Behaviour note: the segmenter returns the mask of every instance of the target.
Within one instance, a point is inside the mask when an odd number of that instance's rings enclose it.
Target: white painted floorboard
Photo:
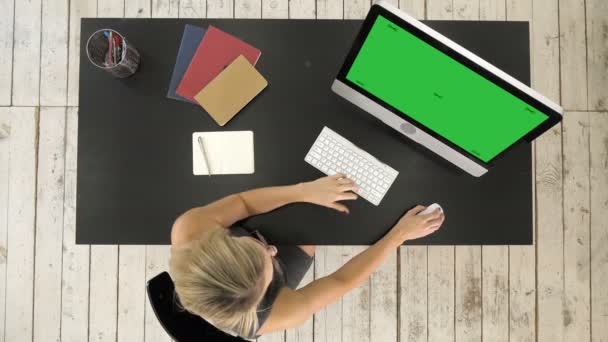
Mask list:
[[[88,340],[89,324],[90,247],[86,245],[75,245],[76,202],[77,182],[77,143],[78,111],[77,107],[67,107],[64,180],[65,184],[63,209],[64,217],[62,272],[61,317],[61,342],[80,342]]]
[[[9,172],[10,150],[10,141],[8,137],[0,139],[0,229],[0,298],[5,302],[6,294],[6,277],[7,253],[8,255],[7,246],[8,220]],[[10,108],[6,107],[0,107],[0,125],[3,125],[8,131],[10,123]],[[5,329],[6,305],[0,305],[0,342],[5,342]]]
[[[33,332],[34,342],[60,341],[61,299],[62,252],[64,220],[63,222],[65,149],[66,107],[42,107],[40,111],[38,149],[37,189],[35,243],[34,311],[34,321]]]
[[[24,340],[29,341],[33,339],[33,310],[34,262],[36,199],[36,165],[38,109],[33,107],[14,107],[7,110],[11,133],[8,139],[9,147],[8,169],[9,174],[8,187],[4,190],[8,195],[7,235],[6,240],[6,286],[4,303],[5,309],[4,332],[4,341],[8,342]]]

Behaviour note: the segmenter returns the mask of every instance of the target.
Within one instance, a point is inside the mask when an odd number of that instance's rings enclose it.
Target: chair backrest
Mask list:
[[[170,276],[167,272],[162,272],[147,282],[147,295],[158,320],[170,337],[177,342],[204,342],[208,341],[221,342],[236,342],[247,341],[239,337],[232,336],[218,329],[200,317],[179,308],[174,295],[174,284]]]

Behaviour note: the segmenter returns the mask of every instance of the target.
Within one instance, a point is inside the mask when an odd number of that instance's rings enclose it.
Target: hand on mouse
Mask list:
[[[401,240],[404,241],[420,238],[431,234],[440,228],[445,219],[445,216],[439,208],[429,214],[417,216],[417,214],[424,210],[426,207],[418,205],[406,213],[392,229],[391,231],[398,235]]]
[[[341,203],[336,202],[338,201],[349,200],[354,200],[359,197],[354,193],[358,188],[356,184],[350,179],[343,174],[339,173],[332,176],[323,177],[311,182],[300,183],[301,192],[303,200],[304,201],[334,209],[344,213],[350,213],[347,207]]]

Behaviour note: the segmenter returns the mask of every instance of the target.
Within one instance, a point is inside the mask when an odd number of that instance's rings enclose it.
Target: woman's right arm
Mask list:
[[[274,304],[269,318],[257,333],[261,334],[298,326],[324,307],[336,301],[351,290],[359,286],[377,269],[382,265],[388,255],[401,245],[405,241],[422,237],[430,234],[440,228],[445,216],[438,210],[427,215],[415,216],[426,208],[422,206],[417,206],[406,213],[395,226],[381,239],[373,245],[353,258],[335,272],[325,277],[315,280],[308,285],[296,291],[288,289],[282,290]]]

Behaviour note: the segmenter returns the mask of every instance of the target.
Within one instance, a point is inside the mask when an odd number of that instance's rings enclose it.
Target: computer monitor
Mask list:
[[[372,6],[352,47],[332,86],[333,91],[376,117],[385,123],[474,176],[478,177],[486,173],[496,158],[521,139],[531,141],[561,120],[563,111],[561,107],[466,49],[384,1],[378,1]]]

